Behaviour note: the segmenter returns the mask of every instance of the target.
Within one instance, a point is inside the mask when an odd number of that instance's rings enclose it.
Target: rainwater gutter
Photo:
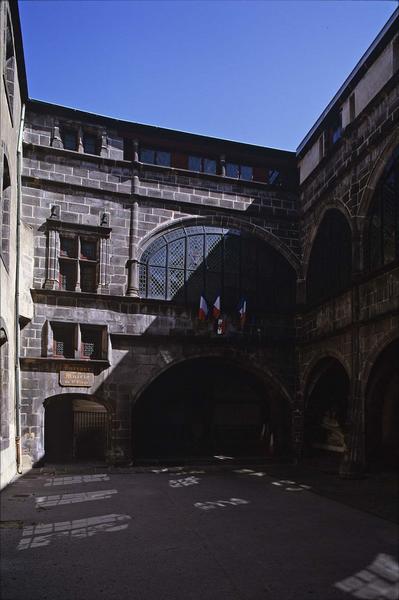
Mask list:
[[[20,246],[21,230],[21,214],[22,192],[21,174],[22,172],[22,147],[25,113],[25,104],[22,105],[19,131],[17,151],[17,195],[16,218],[16,257],[15,280],[15,355],[15,407],[16,429],[16,459],[17,473],[22,475],[21,426],[21,412],[20,375],[20,327],[19,323],[20,303],[20,256],[21,250]]]

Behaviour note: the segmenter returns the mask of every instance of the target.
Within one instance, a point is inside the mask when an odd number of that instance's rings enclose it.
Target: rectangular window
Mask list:
[[[251,166],[243,165],[232,163],[226,163],[226,176],[239,179],[250,181],[253,179],[253,169]]]
[[[157,151],[156,154],[156,164],[162,166],[170,166],[171,164],[171,154],[168,152],[161,151]]]
[[[75,354],[75,338],[76,326],[73,324],[67,324],[63,325],[55,324],[52,326],[53,334],[53,353],[55,357],[62,358],[74,358]]]
[[[64,129],[61,131],[61,135],[64,149],[70,150],[77,151],[78,147],[78,138],[77,133],[75,130],[69,129]]]
[[[226,165],[226,176],[229,177],[235,178],[239,178],[239,166],[238,164],[228,163]]]
[[[97,290],[97,264],[85,264],[83,261],[80,265],[80,283],[81,291],[84,292],[95,293]]]
[[[99,241],[91,237],[75,235],[74,236],[60,235],[59,270],[59,290],[75,291],[77,286],[78,278],[80,285],[80,290],[83,292],[96,293],[98,284],[99,260]]]
[[[90,154],[97,154],[99,153],[98,148],[98,140],[96,136],[92,134],[84,133],[83,136],[83,144],[84,152]]]
[[[140,161],[144,163],[153,164],[155,164],[155,151],[150,149],[144,149],[144,148],[140,150]]]
[[[57,358],[72,359],[99,360],[106,360],[108,339],[106,326],[100,325],[90,325],[74,323],[57,323],[51,323],[51,331],[50,348],[52,346],[52,355]]]
[[[81,343],[80,354],[82,359],[100,360],[102,357],[102,345],[103,333],[102,328],[92,326],[80,325],[81,339]]]
[[[202,170],[202,161],[201,157],[193,156],[189,156],[188,165],[189,170],[194,171],[201,172]]]
[[[281,174],[279,170],[275,169],[269,169],[267,175],[267,181],[269,185],[281,185]]]
[[[341,139],[342,135],[342,110],[341,108],[333,117],[331,123],[331,141],[333,145],[339,141]]]
[[[75,260],[72,261],[60,259],[59,264],[59,289],[69,291],[73,291],[76,289],[77,277],[77,264]]]
[[[77,249],[76,238],[63,236],[60,236],[60,255],[64,257],[74,258],[77,257]]]
[[[188,166],[189,170],[211,174],[216,174],[216,160],[208,158],[196,156],[189,156],[189,162]]]
[[[171,166],[171,153],[166,151],[156,150],[146,148],[140,149],[140,161],[144,163],[151,164],[155,164],[161,166],[167,166],[167,167]]]

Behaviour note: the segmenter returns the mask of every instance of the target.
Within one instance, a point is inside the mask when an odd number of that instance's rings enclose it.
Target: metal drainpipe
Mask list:
[[[16,258],[15,281],[15,405],[16,427],[16,453],[17,473],[22,475],[21,462],[21,422],[20,399],[20,330],[19,321],[20,271],[20,227],[22,191],[21,181],[22,163],[22,145],[25,115],[25,104],[22,105],[17,151],[17,195],[16,218]]]

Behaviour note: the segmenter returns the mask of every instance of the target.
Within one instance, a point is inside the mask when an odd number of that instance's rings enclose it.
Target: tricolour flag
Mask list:
[[[221,309],[220,296],[218,296],[213,304],[212,315],[215,319],[218,319],[221,313]]]
[[[201,295],[200,299],[199,312],[198,316],[199,320],[206,320],[206,319],[208,315],[208,306],[206,301],[204,297]]]
[[[239,306],[240,324],[242,329],[244,327],[246,318],[246,301],[245,299],[241,299]]]

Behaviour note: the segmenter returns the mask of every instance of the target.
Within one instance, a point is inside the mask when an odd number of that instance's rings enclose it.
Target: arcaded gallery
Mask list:
[[[0,325],[2,486],[12,479],[17,469],[58,462],[100,461],[112,464],[139,464],[146,461],[212,460],[215,456],[278,458],[289,461],[324,461],[346,478],[372,470],[394,469],[398,462],[399,375],[399,9],[394,14],[296,150],[289,152],[119,120],[29,99],[17,3],[1,2],[1,191],[0,220],[1,320]]]

